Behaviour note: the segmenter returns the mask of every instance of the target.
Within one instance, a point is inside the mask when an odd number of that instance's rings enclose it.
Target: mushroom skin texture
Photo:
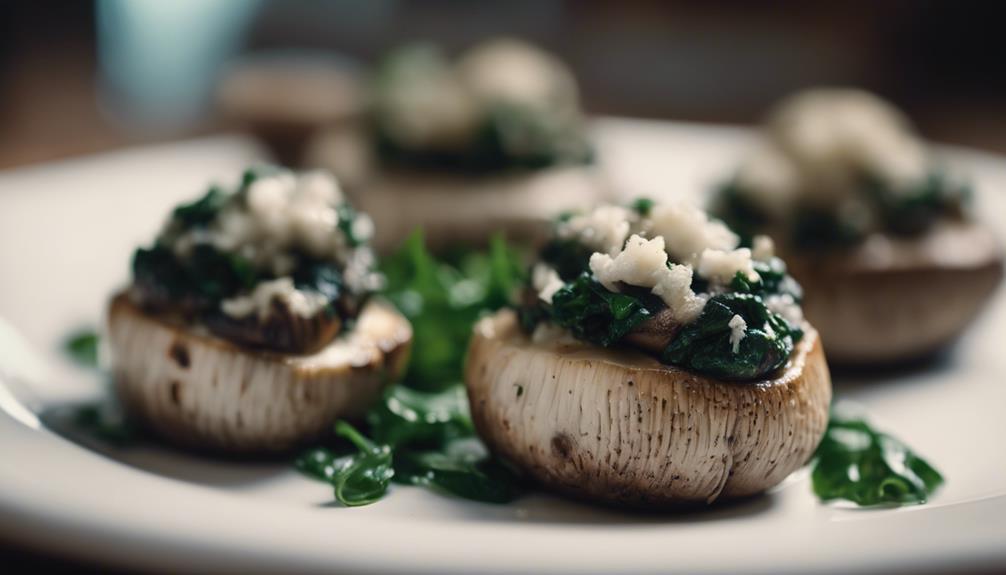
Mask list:
[[[753,495],[771,488],[808,461],[825,431],[832,392],[829,373],[817,332],[809,325],[786,367],[771,380],[742,383],[718,381],[663,364],[639,352],[605,349],[564,338],[549,343],[533,342],[520,330],[514,312],[505,310],[481,320],[474,329],[465,375],[473,419],[482,439],[494,450],[552,489],[591,501],[650,509],[701,504]]]
[[[245,349],[212,335],[204,328],[187,325],[167,315],[149,315],[132,302],[125,292],[114,296],[108,309],[108,330],[116,392],[128,414],[156,434],[172,442],[200,450],[236,453],[286,452],[327,432],[335,419],[359,417],[378,397],[384,385],[397,379],[404,371],[413,335],[409,322],[388,304],[372,299],[362,310],[353,329],[316,352],[306,355],[290,355]]]
[[[480,176],[434,172],[399,170],[378,171],[353,199],[361,211],[372,215],[376,231],[372,243],[379,254],[385,254],[395,250],[408,235],[421,227],[428,245],[434,250],[459,244],[483,245],[496,230],[505,230],[508,239],[537,245],[543,243],[552,231],[553,221],[546,216],[576,205],[592,205],[612,199],[614,192],[600,167],[591,165],[575,165]]]
[[[802,305],[806,318],[817,327],[831,363],[851,366],[884,365],[923,359],[954,341],[976,319],[1003,279],[1003,252],[998,240],[986,226],[971,222],[942,222],[919,237],[901,238],[877,234],[855,248],[825,255],[790,253],[784,255],[791,273],[806,290]]]

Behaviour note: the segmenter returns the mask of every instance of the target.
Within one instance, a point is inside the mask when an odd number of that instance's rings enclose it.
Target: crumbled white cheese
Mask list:
[[[300,250],[318,259],[335,261],[344,264],[355,257],[356,251],[371,251],[367,246],[350,247],[348,239],[340,227],[338,207],[346,200],[334,177],[323,171],[311,171],[298,174],[284,170],[258,178],[248,188],[244,202],[235,202],[223,207],[210,227],[191,229],[175,239],[173,249],[181,257],[186,257],[196,244],[209,244],[223,252],[240,254],[261,269],[267,269],[278,275],[290,274],[295,263],[289,253]],[[348,227],[358,240],[367,241],[373,234],[373,222],[366,214],[358,213]]]
[[[743,317],[737,314],[735,314],[731,319],[728,324],[731,330],[731,332],[729,340],[731,344],[733,353],[736,354],[739,352],[739,347],[741,342],[746,336],[747,325]]]
[[[540,299],[547,303],[551,303],[554,294],[565,285],[555,270],[555,269],[543,263],[539,263],[534,266],[532,273],[532,284]]]
[[[621,250],[630,231],[631,225],[637,218],[636,212],[623,207],[612,205],[602,205],[587,213],[575,215],[568,220],[559,224],[558,231],[559,238],[570,239],[576,239],[590,248],[613,255]]]
[[[802,310],[800,306],[790,294],[775,294],[765,298],[766,307],[771,311],[781,316],[794,326],[798,326],[802,324],[804,318]]]
[[[874,95],[859,90],[837,89],[822,89],[803,92],[784,101],[769,120],[769,130],[774,141],[791,160],[802,175],[813,180],[802,183],[806,193],[815,194],[841,193],[850,190],[848,184],[865,172],[888,181],[894,190],[902,189],[927,177],[928,161],[925,147],[912,130],[906,117],[890,104]]]
[[[668,258],[664,238],[660,236],[647,240],[638,235],[633,235],[626,243],[625,248],[613,257],[607,254],[597,252],[591,255],[589,265],[595,279],[611,291],[619,291],[619,283],[651,289],[652,293],[664,300],[674,317],[685,324],[698,316],[705,304],[705,299],[695,294],[691,289],[692,271],[691,267],[675,265],[668,268]]]
[[[675,262],[693,265],[705,249],[723,250],[731,250],[739,244],[739,237],[728,229],[726,225],[719,221],[710,219],[707,213],[699,208],[684,202],[669,202],[656,205],[652,208],[648,219],[643,225],[652,236],[663,236],[667,244],[667,252]]]
[[[273,301],[278,300],[284,304],[293,314],[303,317],[310,317],[319,312],[328,302],[328,298],[318,292],[300,290],[295,287],[291,278],[285,277],[273,280],[260,282],[250,294],[235,297],[223,300],[220,307],[224,313],[238,319],[247,317],[253,313],[261,320],[268,318],[272,311]]]
[[[658,283],[660,276],[667,268],[667,257],[664,238],[660,236],[647,240],[638,235],[633,235],[626,243],[624,249],[616,254],[614,258],[605,253],[593,253],[589,261],[589,266],[596,279],[610,291],[618,291],[618,282],[640,287],[651,288]]]
[[[666,273],[662,274],[657,284],[652,288],[652,293],[660,298],[667,304],[673,319],[679,323],[686,324],[696,319],[702,312],[708,298],[705,294],[696,294],[691,288],[693,276],[693,270],[690,266],[672,264]]]
[[[372,250],[358,248],[352,251],[343,271],[343,278],[346,284],[350,289],[361,293],[365,292],[376,291],[384,287],[384,276],[374,270],[376,262]]]
[[[765,235],[755,235],[752,244],[751,256],[755,261],[764,262],[770,262],[775,255],[775,248],[774,241],[769,237]]]
[[[359,213],[356,216],[350,227],[351,233],[358,241],[363,242],[370,241],[373,237],[375,230],[374,222],[370,216],[364,213]]]
[[[751,281],[758,281],[760,277],[753,267],[751,250],[747,248],[738,248],[731,251],[707,249],[702,252],[697,266],[699,276],[724,286],[729,285],[737,274],[741,273]]]

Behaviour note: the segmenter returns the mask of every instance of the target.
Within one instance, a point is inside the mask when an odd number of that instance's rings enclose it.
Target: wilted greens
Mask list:
[[[662,362],[716,378],[737,381],[763,378],[784,365],[802,336],[802,329],[767,307],[766,298],[787,295],[795,305],[801,301],[802,291],[798,283],[789,275],[782,260],[773,257],[768,261],[752,262],[759,277],[755,281],[739,272],[724,290],[695,274],[691,287],[694,292],[708,294],[709,299],[701,316],[671,335],[670,341],[658,357]],[[549,321],[568,330],[578,339],[604,347],[620,345],[629,334],[668,307],[647,289],[624,285],[615,293],[596,280],[588,266],[593,251],[575,238],[556,237],[544,246],[539,255],[541,262],[551,267],[565,284],[547,302],[535,297],[525,298],[518,310],[522,328],[530,334],[541,321]],[[731,341],[730,321],[736,314],[744,319],[746,327],[736,352]],[[630,204],[633,210],[645,217],[653,208],[655,202],[641,197]],[[559,218],[559,225],[570,216]],[[668,266],[679,265],[669,261]]]
[[[662,361],[717,378],[729,380],[751,380],[773,372],[781,367],[787,362],[796,342],[802,337],[802,329],[792,325],[779,315],[769,311],[759,296],[745,293],[727,293],[714,296],[706,304],[699,318],[684,326],[661,355]],[[736,352],[732,351],[730,321],[736,315],[740,315],[748,326]]]
[[[347,506],[369,504],[382,497],[390,482],[422,486],[469,499],[493,503],[512,501],[521,491],[518,476],[488,452],[476,437],[461,379],[464,355],[474,322],[483,314],[501,308],[509,302],[511,293],[522,280],[519,256],[499,236],[492,239],[488,252],[468,251],[443,259],[434,258],[426,249],[418,232],[410,237],[399,254],[387,260],[383,268],[389,283],[384,294],[411,320],[414,332],[412,358],[403,384],[390,387],[365,417],[365,435],[339,421],[336,433],[351,440],[355,451],[346,452],[346,445],[311,449],[298,459],[297,467],[310,476],[332,484],[336,500]]]
[[[69,358],[79,365],[85,367],[94,368],[98,368],[98,346],[99,340],[97,332],[92,329],[83,329],[69,335],[64,341],[63,348]]]
[[[812,461],[812,484],[814,492],[822,501],[847,500],[861,506],[917,504],[925,503],[929,497],[944,481],[940,473],[903,443],[888,434],[876,430],[862,418],[845,416],[833,411],[827,430]]]

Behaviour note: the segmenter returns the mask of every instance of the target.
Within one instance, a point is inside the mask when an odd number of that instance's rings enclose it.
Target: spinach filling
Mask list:
[[[798,249],[817,250],[839,249],[854,246],[865,239],[872,232],[881,232],[904,237],[916,236],[925,232],[940,219],[947,218],[961,219],[971,196],[971,188],[954,180],[935,170],[911,190],[895,190],[878,178],[862,176],[857,193],[864,201],[870,212],[867,216],[849,217],[834,209],[804,205],[798,207],[793,217],[785,222],[777,222],[744,191],[736,181],[731,181],[718,188],[709,211],[741,236],[743,245],[749,245],[753,236],[770,228],[778,229],[787,243]]]
[[[785,264],[777,257],[768,262],[753,262],[760,279],[754,282],[738,272],[725,292],[712,294],[698,318],[680,328],[659,356],[661,362],[719,379],[739,381],[762,379],[784,366],[803,335],[802,329],[768,308],[764,300],[771,296],[790,296],[795,304],[801,301],[802,289],[786,272]],[[574,240],[557,239],[546,245],[541,252],[541,260],[555,268],[565,285],[554,294],[550,304],[530,295],[518,309],[521,325],[528,334],[542,321],[550,321],[568,330],[578,339],[604,347],[626,345],[625,337],[666,308],[663,301],[644,289],[627,286],[620,292],[611,292],[592,277],[588,264],[591,251]],[[747,327],[735,354],[731,340],[732,330],[729,323],[736,314],[742,317]],[[709,283],[696,275],[691,288],[697,293],[710,293]],[[643,203],[636,211],[648,210],[650,205]]]
[[[232,195],[214,186],[201,198],[175,208],[164,230],[150,247],[140,247],[134,251],[131,264],[134,291],[147,309],[178,314],[190,321],[200,321],[221,337],[256,347],[273,347],[281,351],[308,351],[323,342],[295,341],[282,337],[271,344],[264,335],[298,331],[293,326],[273,325],[257,325],[255,320],[234,320],[220,310],[223,300],[251,292],[261,282],[279,278],[272,270],[261,268],[240,254],[220,250],[208,243],[195,243],[185,257],[177,256],[172,246],[185,233],[209,229],[223,208],[233,202],[243,202],[249,186],[261,176],[270,173],[265,169],[249,169],[243,174],[241,187]],[[316,258],[295,249],[288,254],[294,263],[290,276],[296,289],[321,294],[328,302],[312,320],[325,322],[338,321],[344,326],[351,323],[370,294],[354,292],[346,285],[341,269],[335,262]],[[338,228],[345,236],[350,247],[354,248],[365,243],[353,234],[352,225],[357,213],[349,204],[338,206]],[[255,336],[249,330],[263,331]]]
[[[402,121],[386,108],[385,95],[413,89],[418,78],[427,78],[420,85],[435,81],[449,82],[457,76],[448,57],[436,45],[418,44],[398,50],[386,57],[379,67],[375,80],[376,110],[372,121],[377,157],[387,165],[414,169],[483,174],[511,170],[535,170],[562,164],[590,164],[594,162],[594,152],[585,135],[579,121],[549,113],[547,109],[506,101],[476,102],[478,118],[471,132],[447,145],[428,144],[421,146],[404,145],[395,135]]]

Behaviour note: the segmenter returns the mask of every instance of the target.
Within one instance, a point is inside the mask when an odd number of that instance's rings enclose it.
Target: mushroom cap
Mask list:
[[[583,498],[606,503],[650,508],[702,503],[753,495],[776,485],[810,458],[826,427],[831,393],[829,372],[816,331],[805,323],[805,334],[786,367],[772,379],[745,383],[722,382],[659,363],[656,359],[638,352],[605,349],[564,338],[549,342],[532,342],[520,329],[514,313],[506,309],[482,320],[475,326],[465,373],[473,419],[481,436],[490,447],[548,487]]]
[[[968,222],[943,222],[919,238],[898,238],[876,234],[854,249],[825,256],[794,253],[784,255],[791,274],[803,285],[806,294],[802,304],[805,315],[818,329],[831,363],[848,365],[873,365],[903,362],[925,357],[956,339],[977,316],[1000,284],[1003,276],[1003,255],[1001,246],[991,230],[981,224]]]
[[[531,171],[517,171],[504,174],[485,176],[393,170],[378,172],[353,200],[361,210],[372,215],[375,221],[376,235],[372,242],[379,254],[394,251],[415,228],[423,228],[427,242],[433,249],[465,243],[478,245],[486,243],[492,233],[502,229],[510,240],[522,240],[535,244],[543,242],[549,235],[553,221],[548,215],[558,213],[570,206],[597,204],[613,197],[613,191],[598,166],[563,166]]]
[[[384,301],[371,300],[362,310],[353,329],[312,355],[290,355],[245,349],[210,334],[203,328],[182,324],[169,317],[147,314],[134,304],[124,292],[113,297],[108,310],[108,330],[116,390],[128,415],[159,435],[171,441],[197,449],[238,453],[286,451],[326,433],[336,419],[361,416],[369,405],[377,399],[383,386],[397,379],[404,372],[413,333],[407,320]]]

